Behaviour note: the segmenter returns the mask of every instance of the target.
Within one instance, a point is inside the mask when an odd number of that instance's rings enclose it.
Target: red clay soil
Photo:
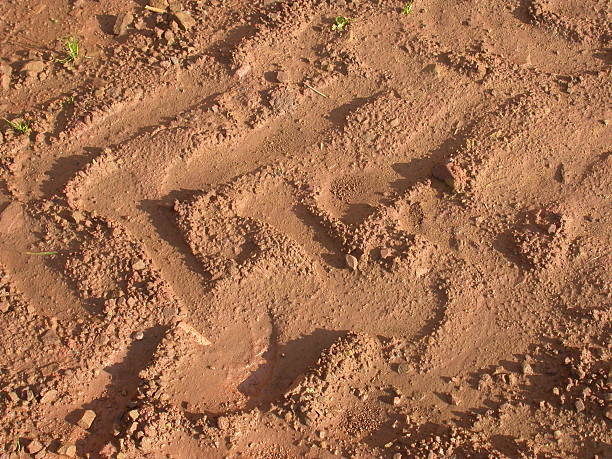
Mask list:
[[[611,297],[612,150],[611,5],[609,0],[416,0],[407,4],[400,0],[181,0],[1,0],[0,5],[0,117],[7,119],[0,129],[0,458],[185,458],[612,458]],[[80,48],[70,56],[65,47],[71,38]]]

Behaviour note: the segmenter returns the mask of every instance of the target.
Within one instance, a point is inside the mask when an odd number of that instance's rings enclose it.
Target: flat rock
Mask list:
[[[85,411],[82,415],[77,424],[84,429],[89,429],[91,426],[96,417],[96,413],[94,411],[90,410],[85,410]]]
[[[45,69],[45,64],[43,61],[39,60],[32,60],[25,63],[22,68],[22,71],[26,73],[35,75],[40,73],[44,71]]]
[[[0,234],[10,234],[22,226],[24,222],[23,217],[23,211],[20,203],[16,202],[11,202],[0,214]]]
[[[121,36],[127,34],[127,30],[128,26],[132,23],[133,19],[133,14],[130,12],[125,12],[118,15],[115,22],[113,29],[113,33],[118,36]]]
[[[275,78],[276,76],[276,81],[280,83],[285,83],[289,82],[289,76],[288,72],[282,70],[277,72],[276,73]]]
[[[175,19],[176,19],[179,24],[184,30],[188,30],[197,24],[194,18],[187,12],[183,11],[179,11],[174,14]]]
[[[65,444],[61,446],[57,449],[57,454],[66,456],[71,457],[76,457],[77,449],[76,451],[76,446],[72,444]]]
[[[42,450],[45,447],[37,440],[35,439],[30,442],[26,448],[26,449],[30,454],[34,454]]]

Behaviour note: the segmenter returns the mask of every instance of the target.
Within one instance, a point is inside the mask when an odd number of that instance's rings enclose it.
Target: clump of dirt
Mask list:
[[[74,1],[25,0],[0,3],[0,340],[0,457],[212,458],[239,457],[273,458],[610,457],[612,411],[610,353],[612,278],[610,193],[612,182],[609,2],[604,0],[451,2],[439,0],[267,1],[210,0]],[[340,15],[347,20],[345,27],[333,27]]]

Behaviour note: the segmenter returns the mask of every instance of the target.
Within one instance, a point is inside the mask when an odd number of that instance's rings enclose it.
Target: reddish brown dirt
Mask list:
[[[511,458],[612,457],[610,345],[612,178],[611,6],[609,0],[415,0],[411,15],[402,14],[402,0],[259,0],[101,1],[4,0],[0,4],[0,117],[30,121],[31,133],[19,134],[4,122],[0,133],[0,457],[246,458]],[[76,63],[59,63],[65,37],[76,36],[82,49]],[[337,15],[351,18],[346,31],[331,30]],[[122,13],[129,13],[120,36],[112,32]],[[187,13],[187,31],[176,22],[182,13]]]

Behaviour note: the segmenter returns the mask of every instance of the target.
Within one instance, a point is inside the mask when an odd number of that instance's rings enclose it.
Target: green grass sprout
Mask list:
[[[9,121],[8,119],[4,119],[14,131],[19,132],[17,133],[28,135],[31,131],[30,121],[25,120]]]
[[[333,25],[332,26],[332,30],[341,32],[345,30],[345,28],[349,25],[350,21],[351,20],[342,16],[337,16]]]
[[[64,46],[66,53],[65,57],[61,59],[57,59],[58,62],[63,63],[74,63],[79,57],[80,50],[79,49],[79,43],[77,37],[70,37],[65,40]]]
[[[402,9],[402,13],[408,15],[412,13],[413,8],[414,4],[414,0],[409,0]]]

